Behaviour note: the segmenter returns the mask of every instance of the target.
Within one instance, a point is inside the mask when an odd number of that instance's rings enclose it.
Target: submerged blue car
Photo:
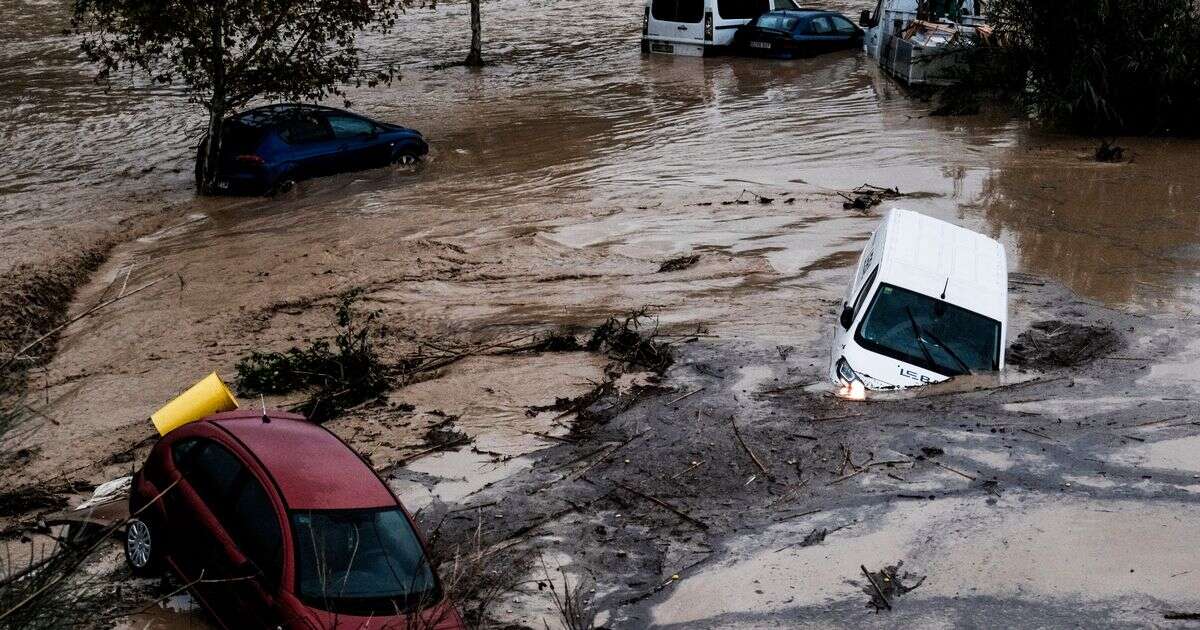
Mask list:
[[[251,109],[230,118],[224,123],[218,171],[215,185],[217,193],[270,194],[285,190],[298,180],[335,173],[417,161],[428,153],[428,146],[420,132],[397,125],[380,122],[337,108],[302,104],[276,104]],[[203,160],[207,145],[207,136],[198,147],[195,174],[198,190],[201,185]]]
[[[821,54],[838,50],[859,48],[863,47],[863,31],[843,15],[830,11],[801,9],[797,10],[776,10],[763,13],[736,31],[731,46],[739,54],[787,59]]]

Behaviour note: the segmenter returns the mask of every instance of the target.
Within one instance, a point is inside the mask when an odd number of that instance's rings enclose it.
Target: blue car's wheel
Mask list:
[[[272,184],[268,186],[266,191],[267,195],[272,196],[286,193],[292,189],[296,183],[296,168],[290,167],[285,170],[276,178]]]
[[[411,143],[407,143],[395,149],[391,157],[391,163],[404,166],[416,164],[428,150],[423,146],[415,146]]]

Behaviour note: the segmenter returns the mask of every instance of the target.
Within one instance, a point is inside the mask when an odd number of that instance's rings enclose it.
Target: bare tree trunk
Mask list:
[[[210,23],[211,50],[209,52],[213,70],[212,95],[208,105],[209,118],[206,145],[204,146],[202,166],[199,170],[201,184],[198,193],[207,195],[215,193],[219,165],[224,117],[226,113],[225,95],[224,35],[224,2],[219,0],[213,8]]]
[[[216,183],[220,156],[224,117],[225,112],[214,102],[210,106],[209,113],[208,132],[203,147],[196,157],[200,161],[198,193],[205,195],[213,194],[216,190]]]
[[[482,43],[481,40],[481,23],[480,4],[481,0],[470,0],[471,34],[471,46],[470,51],[464,63],[468,66],[478,67],[484,65],[481,52]]]

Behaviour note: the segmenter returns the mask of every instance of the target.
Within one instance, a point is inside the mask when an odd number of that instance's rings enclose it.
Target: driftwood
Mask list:
[[[730,422],[733,428],[736,438],[748,455],[750,456],[754,463],[764,476],[771,478],[772,475],[759,459],[750,447],[746,444],[734,419],[733,416],[730,416]]]
[[[939,467],[968,479],[974,482],[977,478],[973,476],[935,461],[933,461],[934,464]]]
[[[871,585],[881,600],[887,610],[891,610],[892,606],[883,591],[869,571],[866,569],[865,565],[860,565],[860,569]]]
[[[706,531],[709,527],[708,524],[695,518],[664,501],[658,498],[640,491],[622,483],[613,481],[614,485],[623,490],[647,500],[671,512],[686,521]]]

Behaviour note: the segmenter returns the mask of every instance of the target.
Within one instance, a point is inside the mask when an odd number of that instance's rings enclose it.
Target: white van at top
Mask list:
[[[1003,370],[1007,321],[1007,268],[1005,250],[999,242],[964,228],[911,211],[892,208],[868,241],[845,297],[831,348],[830,377],[841,389],[838,394],[860,399],[867,390],[893,389],[939,382],[960,374]]]
[[[644,52],[699,56],[712,54],[730,46],[735,30],[764,12],[779,9],[798,9],[798,5],[792,0],[646,0],[645,4],[642,34],[642,48]]]

